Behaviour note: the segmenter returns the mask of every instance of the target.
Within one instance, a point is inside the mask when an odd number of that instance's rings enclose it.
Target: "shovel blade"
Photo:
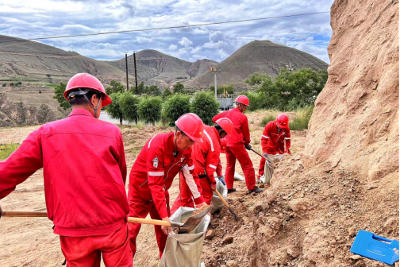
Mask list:
[[[193,229],[197,227],[197,226],[201,221],[204,216],[208,214],[213,207],[213,205],[210,205],[208,208],[201,212],[193,216],[189,217],[189,219],[185,222],[183,226],[179,227],[178,233],[180,234],[184,233],[188,233],[192,231]]]

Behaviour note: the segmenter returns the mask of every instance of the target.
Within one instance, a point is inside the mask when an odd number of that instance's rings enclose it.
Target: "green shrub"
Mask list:
[[[215,97],[212,95],[206,92],[200,92],[195,95],[195,96],[191,106],[191,111],[199,116],[205,124],[210,125],[214,124],[213,123],[212,118],[219,113],[219,111],[220,103],[216,101]]]
[[[169,98],[172,94],[170,90],[168,88],[164,88],[164,90],[162,94],[162,99],[165,100]]]
[[[64,94],[66,87],[66,83],[61,82],[59,85],[55,86],[54,91],[55,95],[53,98],[57,100],[59,104],[59,106],[65,110],[66,110],[71,107],[70,103],[64,98]]]
[[[162,99],[159,97],[150,97],[146,98],[143,98],[140,102],[138,108],[139,113],[139,117],[147,123],[152,123],[154,126],[156,122],[160,120],[161,115],[162,103]]]
[[[109,116],[114,119],[119,119],[120,121],[120,125],[122,125],[123,115],[120,104],[120,99],[123,94],[120,92],[117,93],[113,93],[108,96],[111,98],[112,102],[110,105],[106,106],[106,110]]]
[[[260,123],[261,128],[262,127],[264,127],[271,121],[277,120],[276,119],[276,117],[271,114],[268,114],[268,115],[264,117]]]
[[[125,92],[127,93],[122,94],[119,99],[120,103],[120,108],[124,119],[125,119],[130,122],[136,121],[136,124],[139,118],[138,107],[140,101],[139,97],[129,92]]]
[[[20,145],[18,144],[0,144],[0,161],[2,161],[8,158]]]
[[[168,124],[173,127],[175,121],[182,115],[190,112],[190,97],[186,95],[178,94],[173,94],[175,95],[169,97],[163,106],[163,116]]]
[[[313,107],[303,107],[305,108],[301,108],[297,109],[295,116],[292,122],[289,122],[289,126],[291,130],[303,130],[308,129],[308,125],[313,111]]]

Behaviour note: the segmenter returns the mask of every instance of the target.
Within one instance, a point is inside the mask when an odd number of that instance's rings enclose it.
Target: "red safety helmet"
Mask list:
[[[235,102],[238,103],[248,106],[249,106],[249,100],[247,96],[243,95],[239,95],[236,99]]]
[[[229,135],[231,135],[232,132],[234,127],[232,121],[230,119],[226,118],[221,118],[217,120],[216,123],[217,124]]]
[[[220,139],[221,145],[221,153],[226,153],[227,143],[227,141],[224,137],[223,139]]]
[[[202,143],[202,139],[204,130],[204,126],[202,121],[196,114],[192,113],[187,113],[178,118],[178,119],[175,123],[176,126],[192,140],[195,142]]]
[[[85,73],[79,73],[75,75],[68,81],[64,94],[64,98],[68,101],[68,96],[69,92],[74,90],[77,89],[88,89],[100,92],[103,96],[102,107],[104,107],[112,103],[112,101],[108,95],[107,95],[105,90],[103,86],[99,80],[95,77],[89,74]]]
[[[288,129],[289,127],[289,119],[287,115],[283,113],[279,115],[278,116],[276,120],[276,122],[279,128],[281,128]]]

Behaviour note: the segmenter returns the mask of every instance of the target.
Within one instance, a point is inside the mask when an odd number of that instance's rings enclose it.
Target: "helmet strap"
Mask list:
[[[84,97],[91,107],[93,108],[94,112],[94,117],[97,118],[97,111],[100,103],[100,99],[99,99],[97,104],[96,107],[92,105],[92,104],[87,97],[85,93]]]

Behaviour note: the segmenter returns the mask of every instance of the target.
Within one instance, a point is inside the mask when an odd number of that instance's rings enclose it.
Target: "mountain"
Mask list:
[[[0,79],[2,83],[6,81],[39,82],[52,83],[67,82],[71,76],[77,73],[86,72],[94,75],[100,79],[105,83],[109,83],[112,79],[121,81],[125,80],[125,73],[117,68],[108,64],[81,55],[75,52],[68,52],[52,46],[37,42],[8,36],[0,35]]]
[[[196,77],[203,74],[208,71],[210,67],[219,64],[216,62],[208,59],[198,60],[193,63],[174,57],[167,55],[156,50],[147,49],[138,52],[136,54],[138,82],[144,82],[150,85],[156,84],[160,87],[165,87],[179,81],[184,82],[193,77]],[[118,68],[123,71],[125,71],[125,58],[114,61],[105,61],[105,62]],[[133,54],[128,57],[128,73],[134,77],[134,65]]]
[[[312,70],[327,69],[328,64],[321,60],[309,54],[299,50],[282,45],[276,44],[267,40],[256,40],[245,45],[238,50],[225,60],[216,66],[217,70],[221,70],[221,72],[217,72],[217,84],[231,84],[235,87],[245,87],[243,80],[249,77],[250,74],[257,72],[275,77],[279,74],[280,69],[287,66],[295,70],[303,68],[311,68]],[[195,88],[208,87],[214,84],[214,73],[209,71],[204,74],[193,79],[184,84],[186,88]]]

